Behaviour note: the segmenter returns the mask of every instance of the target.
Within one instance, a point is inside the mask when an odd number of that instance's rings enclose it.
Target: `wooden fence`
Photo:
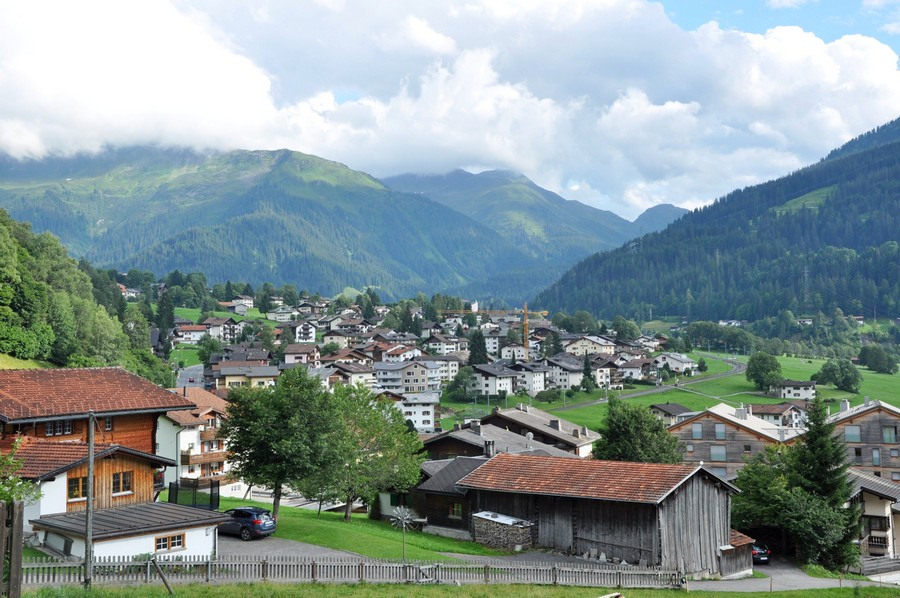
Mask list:
[[[246,556],[224,556],[214,559],[203,557],[186,557],[179,559],[157,560],[156,564],[168,582],[196,582],[229,583],[260,581],[290,582],[491,584],[537,584],[621,588],[679,588],[681,574],[649,568],[614,568],[574,564],[522,563],[509,564],[496,562],[488,564],[456,563],[408,563],[368,560],[325,559],[291,556],[250,557]],[[111,557],[94,559],[93,584],[119,584],[162,583],[152,560]],[[24,559],[22,581],[27,586],[83,584],[83,567],[79,559],[59,559],[47,557]]]

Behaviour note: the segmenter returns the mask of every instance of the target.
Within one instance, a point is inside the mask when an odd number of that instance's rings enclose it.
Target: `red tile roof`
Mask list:
[[[695,466],[621,462],[613,461],[568,459],[557,457],[528,456],[502,453],[493,458],[460,481],[459,485],[471,488],[502,492],[535,494],[627,502],[658,504],[672,491],[699,469]]]
[[[16,473],[24,479],[37,480],[55,475],[87,461],[88,457],[88,443],[79,441],[54,441],[31,437],[22,437],[22,441],[16,453],[15,457],[23,463]],[[95,458],[119,452],[147,459],[155,462],[169,465],[175,462],[116,444],[104,443],[95,443],[94,450]],[[3,441],[0,451],[8,453],[15,438],[8,438]]]
[[[183,410],[171,411],[166,414],[172,420],[184,426],[205,425],[207,420],[203,416],[211,410],[224,415],[227,411],[228,402],[218,396],[200,387],[183,387],[168,390],[194,403],[197,407],[189,411]]]
[[[732,529],[730,531],[730,537],[729,544],[735,548],[755,542],[756,540],[736,530]]]
[[[93,410],[97,415],[127,412],[163,412],[173,410],[194,408],[193,403],[121,368],[77,368],[64,369],[0,370],[0,421],[10,422],[39,419],[56,416],[84,415]]]

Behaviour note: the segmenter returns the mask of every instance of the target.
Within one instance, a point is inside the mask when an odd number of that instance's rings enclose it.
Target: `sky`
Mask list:
[[[735,189],[781,176],[813,162],[854,137],[900,116],[900,0],[770,0],[751,2],[700,0],[264,0],[251,3],[235,0],[61,0],[0,1],[0,153],[24,160],[138,144],[216,149],[291,149],[320,156],[379,177],[408,173],[444,173],[456,168],[514,170],[562,196],[631,218],[662,202],[695,209]]]

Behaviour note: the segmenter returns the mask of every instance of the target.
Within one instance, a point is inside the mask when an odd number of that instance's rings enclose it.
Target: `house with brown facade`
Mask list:
[[[64,368],[56,369],[0,370],[0,429],[3,438],[19,435],[43,438],[55,441],[88,441],[87,421],[91,411],[97,421],[96,442],[115,444],[151,454],[155,452],[157,442],[156,433],[158,417],[170,411],[194,409],[195,405],[191,400],[165,390],[138,376],[120,368]]]
[[[764,450],[767,445],[787,442],[797,437],[803,430],[777,425],[758,418],[749,413],[746,407],[734,407],[721,403],[669,426],[668,431],[679,439],[684,447],[684,461],[688,463],[703,463],[709,471],[723,478],[732,478],[743,466],[746,459]]]

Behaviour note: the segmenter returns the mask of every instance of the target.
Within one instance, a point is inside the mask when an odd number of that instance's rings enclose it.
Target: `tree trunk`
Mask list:
[[[277,522],[280,505],[282,494],[282,488],[281,484],[277,484],[274,489],[273,494],[273,504],[272,515]]]
[[[347,523],[351,520],[351,516],[353,505],[353,496],[348,495],[346,500],[345,509],[345,515],[344,519]]]

